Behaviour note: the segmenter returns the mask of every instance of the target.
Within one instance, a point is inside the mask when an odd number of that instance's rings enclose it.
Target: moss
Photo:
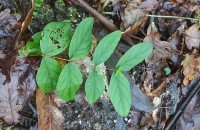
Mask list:
[[[78,6],[74,6],[64,5],[66,4],[62,1],[64,0],[56,0],[55,2],[55,6],[56,7],[52,8],[47,4],[43,2],[41,6],[42,7],[36,7],[34,14],[32,18],[32,21],[30,25],[34,33],[41,31],[47,24],[53,21],[59,21],[68,20],[72,25],[74,27],[84,18],[88,15],[85,10],[84,10]]]
[[[36,9],[38,10],[34,12],[31,23],[30,24],[31,27],[34,33],[38,32],[42,30],[46,24],[52,21],[54,21],[54,13],[52,8],[48,5],[46,5],[44,4],[40,9]]]

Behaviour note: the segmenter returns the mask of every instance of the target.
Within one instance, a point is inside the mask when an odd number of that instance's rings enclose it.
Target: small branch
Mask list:
[[[183,17],[175,16],[167,16],[153,15],[145,15],[151,17],[164,18],[178,19],[192,20],[199,21],[200,21],[200,19],[196,18]]]

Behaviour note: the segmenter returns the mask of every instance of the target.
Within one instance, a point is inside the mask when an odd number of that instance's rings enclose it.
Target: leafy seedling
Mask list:
[[[81,71],[76,63],[76,60],[80,60],[84,58],[88,54],[91,49],[92,43],[92,32],[94,19],[90,17],[83,20],[77,27],[72,37],[71,35],[71,25],[67,21],[59,22],[53,22],[48,24],[41,33],[35,34],[33,37],[33,41],[29,41],[23,49],[18,52],[24,56],[32,56],[36,54],[43,56],[41,63],[36,76],[36,80],[38,85],[44,93],[48,93],[52,92],[56,89],[59,96],[66,101],[70,101],[74,99],[78,90],[83,82],[83,77]],[[153,47],[152,43],[139,43],[128,50],[121,58],[118,62],[111,77],[109,88],[108,92],[112,103],[116,111],[122,116],[126,116],[130,110],[131,104],[131,96],[130,85],[123,73],[130,70],[141,62],[151,54]],[[116,48],[118,43],[121,38],[121,31],[116,31],[109,34],[102,39],[99,43],[94,52],[92,61],[94,66],[89,74],[85,83],[85,90],[87,99],[89,103],[95,103],[101,96],[105,88],[104,77],[99,67],[109,58]],[[62,70],[60,63],[55,59],[62,59],[54,57],[66,50],[69,45],[69,49],[68,53],[69,59],[64,59],[67,63]]]
[[[95,69],[90,73],[88,78],[87,79],[85,84],[85,88],[86,96],[89,102],[91,103],[95,103],[97,100],[102,94],[105,88],[104,79],[102,74],[98,68],[97,66],[100,64],[105,62],[111,55],[114,51],[121,37],[121,31],[116,31],[114,32],[109,34],[102,39],[99,43],[94,52],[93,56],[93,60],[92,60],[95,66]]]
[[[153,49],[153,45],[150,43],[140,43],[132,47],[121,57],[116,66],[116,68],[113,74],[112,74],[110,83],[109,88],[109,95],[112,103],[116,111],[122,116],[127,116],[131,106],[131,100],[130,85],[128,81],[123,74],[123,72],[128,71],[140,63],[151,54]]]

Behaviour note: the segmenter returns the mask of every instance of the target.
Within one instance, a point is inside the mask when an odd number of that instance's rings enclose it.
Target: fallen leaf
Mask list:
[[[147,11],[155,11],[158,7],[158,1],[156,0],[146,0],[138,7],[141,9]]]
[[[151,23],[147,30],[147,35],[144,39],[143,41],[145,42],[149,42],[153,43],[154,46],[153,53],[146,59],[145,60],[149,69],[146,72],[146,77],[144,81],[144,87],[147,93],[153,90],[155,86],[155,84],[161,84],[161,79],[165,77],[165,68],[169,68],[169,65],[168,60],[170,60],[174,63],[176,63],[178,58],[177,50],[175,45],[167,41],[164,41],[160,40],[162,34],[158,33],[158,30],[154,23]]]
[[[191,50],[194,46],[194,48],[199,49],[200,43],[200,30],[198,29],[200,29],[199,25],[195,24],[193,25],[185,31],[186,36],[185,37],[185,43],[188,49]]]
[[[133,33],[137,32],[141,27],[142,29],[142,25],[143,27],[146,23],[148,19],[148,18],[146,15],[145,17],[136,22],[135,24],[127,28],[124,32],[125,34],[129,33]]]
[[[153,22],[149,27],[147,31],[147,35],[144,39],[143,42],[149,42],[153,43],[154,47],[153,53],[146,59],[146,61],[149,65],[150,64],[156,63],[162,59],[170,59],[174,62],[176,62],[177,61],[176,46],[167,41],[162,41],[160,40],[161,36],[157,31],[158,31],[158,30]]]
[[[29,99],[34,93],[36,85],[32,71],[32,70],[29,64],[24,61],[24,60],[17,58],[15,63],[12,68],[10,72],[10,82],[7,82],[6,80],[6,76],[4,76],[1,72],[0,75],[1,82],[0,87],[0,118],[3,118],[6,123],[10,124],[19,123],[20,119],[19,111],[23,109],[21,108],[26,104]],[[0,73],[2,68],[0,66]]]
[[[126,29],[131,26],[132,26],[137,22],[144,18],[146,16],[146,12],[145,14],[142,10],[138,9],[137,4],[137,2],[133,1],[131,1],[124,10],[125,11],[121,12],[121,18],[123,21],[123,25],[121,26],[125,29]]]
[[[9,37],[13,36],[16,32],[15,31],[19,30],[20,26],[20,22],[19,24],[17,17],[15,16],[18,14],[14,15],[10,13],[12,11],[9,9],[5,9],[5,10],[0,12],[0,24],[1,22],[0,27],[1,27],[0,30],[0,36],[1,38],[5,37]]]
[[[9,9],[5,9],[5,10],[0,12],[0,61],[1,73],[6,76],[6,79],[9,83],[10,79],[10,68],[15,60],[15,56],[14,56],[16,51],[14,49],[16,39],[16,35],[20,28],[20,23],[19,23],[17,18],[13,14],[9,13],[12,11]]]
[[[167,84],[165,79],[159,86],[160,87],[156,88],[153,92],[148,93],[149,96],[155,97],[159,97],[163,92],[166,88],[166,86]]]
[[[133,82],[129,75],[126,73],[125,75],[129,82],[131,86],[131,90],[132,106],[141,111],[146,111],[144,112],[152,113],[153,109],[154,109],[150,100],[150,98],[145,95]]]
[[[181,63],[181,64],[183,67],[183,73],[185,77],[184,76],[183,84],[186,85],[192,80],[199,75],[200,71],[200,57],[195,56],[197,55],[197,50],[194,50],[192,54],[190,55],[186,55],[184,60]]]
[[[55,105],[53,102],[54,102],[54,98],[53,100],[51,94],[46,94],[42,92],[39,88],[37,88],[36,93],[36,103],[38,115],[38,130],[64,130],[63,124],[64,122],[64,118],[61,112]]]

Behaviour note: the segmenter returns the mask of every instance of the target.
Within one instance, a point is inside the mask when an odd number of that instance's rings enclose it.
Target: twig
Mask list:
[[[21,36],[25,30],[26,30],[28,26],[31,21],[32,15],[33,15],[34,7],[34,0],[31,0],[31,6],[32,6],[26,17],[21,26],[21,29],[17,37],[17,39],[15,45],[16,50],[18,47],[18,41]]]
[[[154,15],[145,15],[151,17],[164,18],[178,19],[192,20],[199,21],[200,21],[200,19],[196,18],[183,17],[177,16],[168,16]]]
[[[30,103],[28,103],[29,106],[34,114],[38,115],[38,114],[34,106]]]
[[[83,0],[72,0],[72,2],[76,4],[79,3],[79,5],[80,5],[85,9],[93,16],[99,20],[107,29],[111,31],[115,31],[119,29],[114,25],[114,24],[101,14],[98,12]],[[127,45],[132,46],[134,45],[134,43],[132,39],[126,35],[124,35],[123,34],[122,39]]]
[[[184,111],[188,104],[195,94],[199,91],[200,87],[200,77],[198,77],[191,85],[190,89],[188,91],[186,96],[180,101],[176,110],[174,114],[170,116],[166,123],[164,129],[162,130],[172,130],[175,125],[180,117],[181,115]]]

